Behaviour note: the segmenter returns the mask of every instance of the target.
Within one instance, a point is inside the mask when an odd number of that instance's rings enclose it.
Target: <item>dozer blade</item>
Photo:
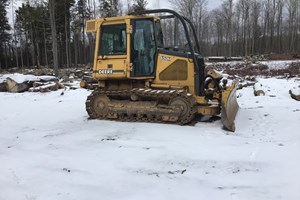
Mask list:
[[[237,81],[233,81],[232,85],[222,92],[222,101],[221,116],[221,120],[224,126],[224,129],[234,132],[235,130],[235,125],[234,121],[239,108],[237,101],[236,95],[237,85],[238,85]]]

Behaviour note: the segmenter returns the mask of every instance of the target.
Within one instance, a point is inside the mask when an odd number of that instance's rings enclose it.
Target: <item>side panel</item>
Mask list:
[[[93,71],[93,77],[100,80],[106,80],[110,78],[113,79],[121,79],[126,78],[126,56],[122,57],[121,56],[117,58],[115,57],[117,56],[107,56],[107,58],[104,58],[98,57],[96,66]]]
[[[154,84],[165,85],[181,87],[187,87],[189,92],[189,93],[194,94],[194,72],[193,63],[192,59],[186,58],[188,57],[183,57],[174,55],[170,55],[161,53],[158,53],[157,58],[156,73],[156,77],[154,81],[153,82]]]

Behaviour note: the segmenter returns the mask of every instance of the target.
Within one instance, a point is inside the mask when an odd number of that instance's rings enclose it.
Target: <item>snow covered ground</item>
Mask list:
[[[300,61],[300,60],[285,60],[281,61],[263,61],[257,62],[268,66],[270,70],[276,70],[283,69],[287,68],[290,64],[295,63],[299,63]]]
[[[300,80],[292,79],[260,78],[259,81],[267,91],[265,96],[254,97],[252,86],[237,91],[240,109],[236,119],[236,133],[231,133],[221,129],[221,121],[210,123],[200,122],[193,126],[182,126],[167,124],[132,123],[94,120],[87,120],[87,114],[85,110],[85,101],[90,92],[82,89],[65,91],[64,95],[60,95],[62,90],[45,94],[39,93],[0,93],[0,200],[100,200],[141,200],[145,199],[166,200],[198,199],[220,200],[265,200],[269,199],[300,200],[300,103],[290,98],[288,90],[300,84]]]

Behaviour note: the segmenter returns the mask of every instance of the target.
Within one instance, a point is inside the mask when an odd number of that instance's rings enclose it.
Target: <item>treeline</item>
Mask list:
[[[287,53],[296,54],[300,52],[300,0],[239,0],[235,1],[231,0],[223,0],[221,6],[211,11],[207,10],[207,0],[170,0],[176,9],[183,15],[190,19],[194,24],[199,35],[203,55],[241,56],[245,56],[258,54],[279,53]]]
[[[21,68],[26,67],[41,66],[68,67],[84,65],[92,62],[94,53],[94,37],[85,33],[85,24],[86,20],[101,17],[110,17],[124,14],[123,6],[119,0],[49,0],[45,1],[39,0],[29,0],[16,9],[13,14],[13,24],[9,26],[7,14],[7,10],[10,9],[8,0],[0,0],[0,69],[15,67]],[[135,0],[127,5],[126,10],[132,11],[133,10],[144,9],[147,3],[145,0]]]
[[[29,0],[13,11],[13,24],[8,24],[7,10],[10,9],[8,0],[0,0],[0,69],[15,67],[19,68],[36,66],[73,67],[87,64],[92,62],[94,50],[94,37],[85,33],[85,23],[87,19],[123,15],[133,11],[147,8],[147,0],[134,0],[126,5],[122,5],[121,0]],[[223,0],[222,5],[213,10],[208,10],[207,6],[208,0],[170,0],[174,10],[191,20],[195,27],[200,41],[202,54],[206,56],[218,55],[227,56],[242,56],[271,53],[290,53],[295,54],[300,52],[300,0],[236,0]],[[174,36],[174,21],[166,20],[162,25],[165,32],[165,43],[172,44]],[[178,39],[179,46],[185,46],[184,39]]]

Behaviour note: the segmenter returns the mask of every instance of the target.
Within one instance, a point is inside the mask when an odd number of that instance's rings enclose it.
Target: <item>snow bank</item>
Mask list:
[[[27,75],[16,73],[14,74],[5,74],[3,77],[12,79],[13,80],[17,83],[22,83],[30,81],[35,82],[33,81],[37,81],[41,80],[36,76],[32,75]]]
[[[59,80],[54,76],[38,76],[27,74],[29,75],[27,75],[16,73],[12,74],[6,74],[2,76],[2,79],[10,78],[11,79],[18,83],[30,82],[41,81],[48,81]],[[0,80],[1,82],[1,77]]]

